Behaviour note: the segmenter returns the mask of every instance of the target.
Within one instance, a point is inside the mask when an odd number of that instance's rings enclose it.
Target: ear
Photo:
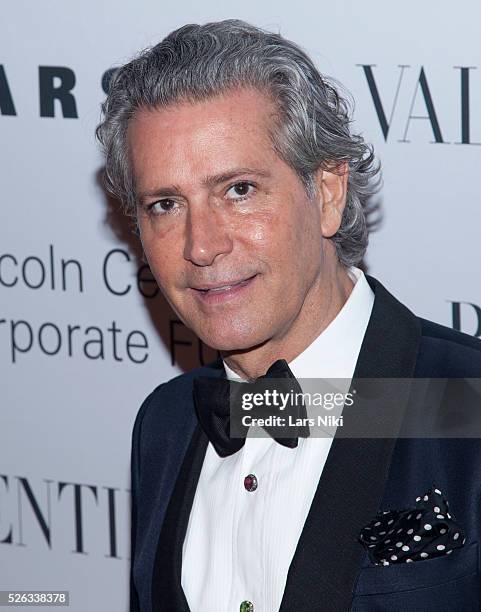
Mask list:
[[[349,170],[348,162],[344,162],[328,170],[318,170],[318,192],[320,200],[319,203],[321,207],[321,228],[322,236],[326,238],[332,237],[338,230],[341,224],[342,216],[346,202],[347,192],[347,182]]]

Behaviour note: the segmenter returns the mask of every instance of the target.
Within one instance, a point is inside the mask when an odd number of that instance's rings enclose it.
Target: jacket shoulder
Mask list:
[[[132,436],[134,445],[140,436],[141,430],[154,432],[158,433],[172,431],[187,420],[193,415],[192,388],[192,381],[199,376],[220,376],[223,372],[222,360],[219,358],[210,363],[193,369],[188,372],[180,374],[154,388],[152,392],[145,398],[138,411],[134,423]]]
[[[477,338],[426,319],[419,318],[421,326],[421,339],[418,358],[418,369],[422,370],[422,376],[453,377],[481,377],[481,340]]]

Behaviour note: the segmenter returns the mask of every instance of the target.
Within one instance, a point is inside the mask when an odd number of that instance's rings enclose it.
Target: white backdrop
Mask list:
[[[475,335],[481,333],[481,295],[479,250],[481,142],[481,62],[479,42],[480,4],[474,0],[451,3],[387,3],[380,0],[323,2],[298,0],[294,3],[213,1],[135,2],[104,0],[99,3],[27,2],[3,3],[0,27],[0,162],[1,171],[0,244],[0,363],[1,381],[0,442],[0,589],[70,590],[72,611],[127,610],[129,552],[129,456],[132,424],[141,401],[154,386],[213,357],[171,314],[160,295],[146,299],[137,286],[136,273],[147,276],[129,227],[103,193],[97,178],[102,162],[94,137],[102,94],[101,75],[182,24],[236,17],[281,33],[304,46],[323,72],[338,77],[356,99],[355,126],[373,143],[384,167],[384,187],[381,196],[382,223],[371,239],[367,260],[369,271],[418,314]],[[57,100],[49,110],[49,88],[67,84],[73,85],[64,108]],[[156,286],[144,280],[142,292],[151,295]]]

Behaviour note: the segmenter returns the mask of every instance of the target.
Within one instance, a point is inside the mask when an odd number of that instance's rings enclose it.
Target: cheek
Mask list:
[[[283,243],[279,247],[283,257],[283,265],[286,276],[289,275],[289,282],[304,286],[311,283],[313,278],[318,272],[322,262],[322,238],[319,228],[319,219],[316,211],[308,204],[297,210],[297,214],[287,218],[281,226],[277,227],[278,235]]]
[[[272,274],[276,275],[279,279],[292,281],[292,277],[299,274],[303,269],[308,252],[313,247],[307,244],[307,240],[312,240],[311,236],[307,234],[308,230],[306,219],[297,214],[291,214],[285,210],[269,210],[261,214],[245,218],[238,223],[235,232],[239,241],[243,242],[244,250],[263,262]]]
[[[312,242],[315,238],[315,221],[310,213],[310,211],[301,207],[293,208],[291,214],[287,213],[279,219],[273,219],[268,227],[268,231],[271,237],[272,243],[276,245],[279,252],[285,253],[294,260],[302,258],[312,247]]]
[[[247,222],[241,223],[236,234],[242,236],[251,244],[253,249],[260,250],[268,250],[271,246],[273,242],[273,232],[272,223],[270,217],[255,217],[257,218],[252,218]]]
[[[264,280],[271,285],[274,279],[278,284],[283,275],[289,275],[289,271],[292,264],[289,257],[288,235],[285,225],[280,223],[271,215],[258,216],[254,219],[250,219],[237,234],[238,240],[242,245],[242,251],[246,260],[256,262],[260,271],[264,273]]]
[[[180,269],[178,255],[176,248],[179,242],[171,235],[167,232],[154,232],[148,229],[141,229],[140,236],[145,255],[153,274],[161,288],[168,286],[169,282]]]

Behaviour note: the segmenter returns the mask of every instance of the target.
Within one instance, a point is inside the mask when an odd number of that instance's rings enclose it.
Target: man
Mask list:
[[[332,84],[320,75],[305,53],[290,41],[235,19],[181,28],[116,72],[103,108],[105,117],[97,132],[105,151],[109,187],[136,217],[145,254],[161,290],[177,315],[204,343],[220,351],[221,359],[159,385],[143,403],[134,425],[132,449],[132,551],[131,610],[154,611],[243,611],[478,610],[481,603],[477,540],[480,533],[481,451],[477,440],[300,437],[289,445],[271,436],[233,442],[214,419],[226,378],[247,381],[275,375],[299,378],[346,378],[476,377],[481,375],[481,342],[415,316],[374,279],[358,268],[367,246],[366,204],[377,187],[378,165],[361,136],[350,134],[348,106]],[[378,511],[410,508],[435,483],[440,488],[427,495],[446,495],[456,519],[450,547],[427,538],[429,524],[421,536],[407,526],[398,553],[376,561],[359,539]],[[408,536],[435,548],[401,559]],[[421,518],[402,515],[402,520],[421,522]]]

